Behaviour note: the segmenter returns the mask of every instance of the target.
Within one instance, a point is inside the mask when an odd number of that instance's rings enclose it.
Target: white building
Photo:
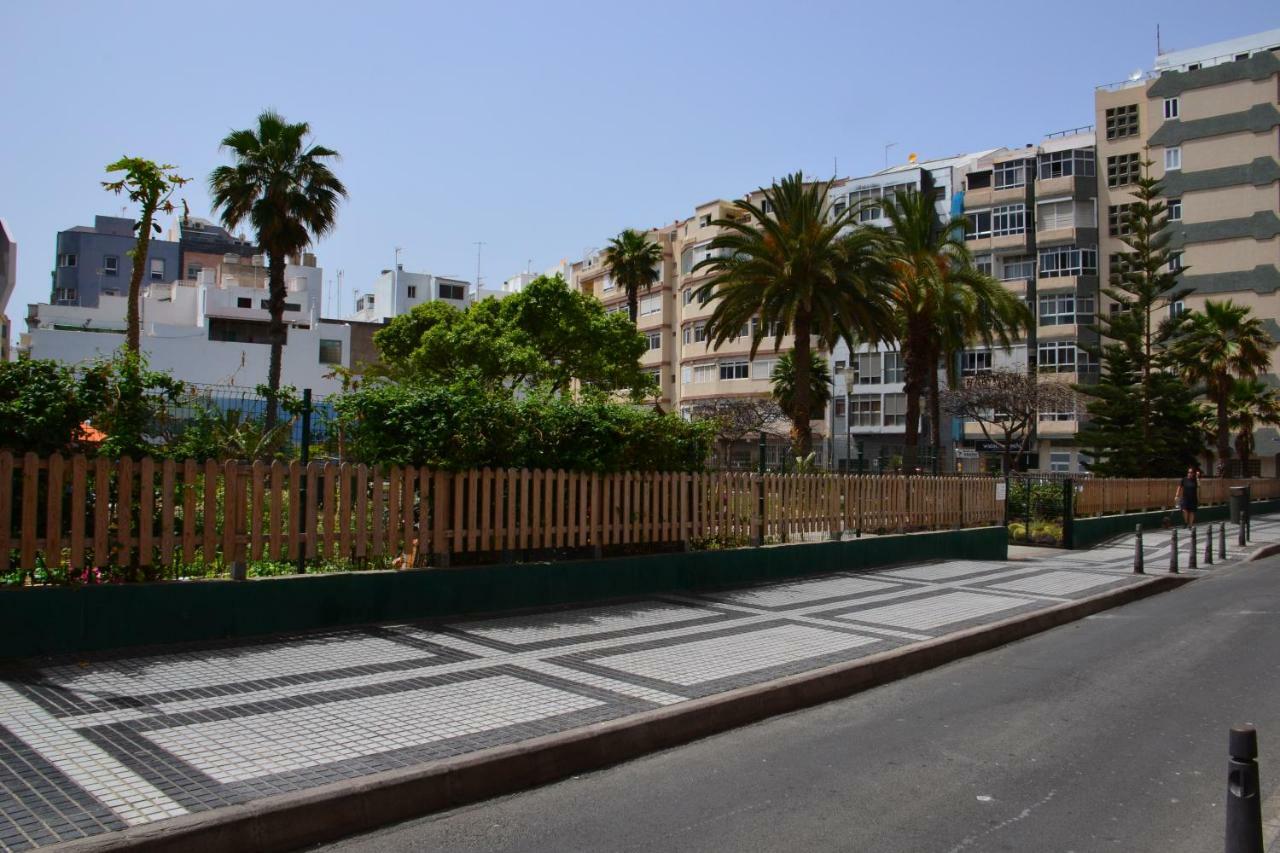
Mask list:
[[[6,312],[7,304],[16,285],[17,246],[5,221],[0,218],[0,361],[8,360],[10,356],[12,337],[12,324]]]
[[[196,279],[152,284],[143,289],[140,308],[142,349],[154,369],[165,371],[188,383],[252,387],[266,382],[270,348],[266,269],[260,258],[227,257],[218,269],[203,269]],[[321,318],[322,270],[314,265],[314,257],[306,256],[303,264],[286,266],[286,339],[282,359],[282,384],[311,389],[318,398],[339,392],[342,386],[333,369],[353,366],[353,350],[367,352],[374,325]],[[97,308],[43,304],[30,305],[24,344],[29,356],[77,365],[112,353],[123,345],[126,325],[127,296],[103,296]]]
[[[480,289],[478,293],[469,281],[457,278],[405,271],[401,264],[395,270],[382,270],[369,290],[357,297],[355,311],[351,316],[351,320],[373,323],[385,323],[419,305],[438,301],[462,310],[476,301],[492,296],[500,299],[512,291],[505,286],[500,290]]]

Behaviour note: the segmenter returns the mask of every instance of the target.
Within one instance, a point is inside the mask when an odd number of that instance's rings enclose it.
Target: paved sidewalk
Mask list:
[[[897,567],[693,596],[666,596],[620,604],[443,625],[420,623],[385,625],[247,643],[185,647],[148,656],[37,661],[0,673],[0,850],[22,850],[431,761],[609,720],[859,658],[1133,584],[1131,542],[1120,541],[1088,552],[1049,551],[1012,562],[951,561]],[[1147,537],[1148,572],[1164,571],[1168,534]],[[1280,521],[1257,520],[1253,545],[1280,540]],[[1229,541],[1229,559],[1241,556]]]

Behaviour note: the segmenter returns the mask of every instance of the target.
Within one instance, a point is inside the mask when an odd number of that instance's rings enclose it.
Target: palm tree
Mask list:
[[[207,179],[215,210],[221,209],[221,222],[231,230],[247,219],[257,232],[257,242],[268,255],[269,286],[270,352],[266,429],[274,428],[277,418],[277,399],[280,382],[282,348],[284,341],[285,269],[288,257],[300,254],[311,242],[330,232],[335,225],[338,202],[347,196],[346,188],[325,162],[338,156],[337,151],[307,141],[311,130],[306,122],[290,123],[270,109],[259,115],[257,128],[232,131],[221,141],[221,147],[231,152],[235,164],[216,167]]]
[[[604,254],[604,263],[617,284],[624,289],[627,297],[630,320],[635,323],[638,317],[638,298],[641,290],[648,291],[660,277],[657,267],[663,260],[663,250],[659,244],[650,240],[644,233],[628,228],[612,238]]]
[[[1202,312],[1189,312],[1180,319],[1180,330],[1168,352],[1173,364],[1186,381],[1204,385],[1206,398],[1217,407],[1217,458],[1226,468],[1230,455],[1230,402],[1236,378],[1253,379],[1270,364],[1270,354],[1275,345],[1259,319],[1253,316],[1250,308],[1227,301],[1207,300]]]
[[[772,396],[782,410],[788,412],[793,411],[796,390],[795,377],[795,360],[792,353],[785,353],[778,358],[771,373]],[[809,392],[811,419],[819,419],[823,416],[832,394],[832,380],[829,365],[826,359],[820,356],[813,356],[809,385]]]
[[[799,171],[764,189],[760,205],[745,199],[733,203],[737,216],[712,223],[723,230],[708,244],[713,255],[695,265],[693,270],[710,269],[711,277],[696,290],[700,299],[719,299],[707,324],[709,342],[714,348],[740,335],[743,328],[755,326],[750,353],[753,358],[766,337],[772,335],[776,352],[786,334],[794,335],[794,394],[789,415],[794,449],[802,458],[811,452],[811,381],[814,338],[822,348],[831,349],[838,340],[879,343],[893,334],[879,246],[881,235],[877,230],[860,227],[845,235],[840,232],[853,223],[858,207],[835,214],[827,201],[831,182],[807,182]]]
[[[1020,330],[1030,325],[1030,313],[1024,304],[992,278],[974,267],[963,239],[965,220],[959,217],[941,222],[930,195],[908,190],[884,201],[885,214],[892,224],[884,242],[897,335],[903,351],[904,389],[907,399],[904,467],[914,469],[919,440],[920,400],[923,393],[930,392],[931,430],[935,446],[940,443],[940,413],[937,371],[940,358],[946,357],[948,378],[954,381],[955,357],[959,350],[976,341],[1008,349]]]
[[[1235,447],[1240,459],[1241,476],[1247,476],[1248,462],[1254,448],[1254,431],[1261,426],[1280,426],[1280,402],[1274,389],[1255,379],[1239,379],[1233,383],[1229,403],[1231,428],[1236,432]]]

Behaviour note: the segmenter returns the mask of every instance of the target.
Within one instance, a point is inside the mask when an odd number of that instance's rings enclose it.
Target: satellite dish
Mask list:
[[[1129,78],[1130,82],[1136,82],[1142,79],[1143,73],[1141,69],[1133,71]]]

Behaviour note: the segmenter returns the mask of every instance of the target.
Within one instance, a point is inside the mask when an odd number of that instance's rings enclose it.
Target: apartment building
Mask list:
[[[406,271],[400,263],[393,269],[384,269],[365,292],[357,296],[352,320],[363,322],[385,323],[421,304],[438,301],[459,309],[465,309],[473,300],[471,283],[463,279]],[[495,295],[486,291],[482,295]]]
[[[1098,239],[1104,265],[1126,248],[1119,238],[1127,205],[1133,202],[1134,181],[1149,160],[1151,176],[1159,178],[1169,214],[1175,264],[1188,269],[1181,282],[1193,291],[1183,304],[1168,305],[1169,313],[1201,307],[1206,299],[1227,300],[1251,307],[1280,340],[1280,156],[1280,29],[1157,56],[1153,72],[1095,90],[1099,177],[1099,220],[1107,222]],[[1280,434],[1270,427],[1255,435],[1258,466],[1253,472],[1269,476],[1279,474]],[[1280,352],[1276,353],[1266,382],[1280,385]]]
[[[134,219],[126,217],[95,216],[94,226],[76,226],[58,233],[56,243],[56,264],[52,274],[51,303],[65,306],[98,307],[100,295],[118,296],[127,292],[133,263],[129,253],[135,246]],[[146,283],[172,281],[179,277],[180,261],[180,247],[177,241],[154,239],[149,241],[144,277]]]
[[[179,252],[179,272],[173,277],[191,281],[197,280],[203,269],[217,270],[230,255],[249,260],[263,251],[242,235],[236,237],[224,228],[206,219],[182,215],[173,222],[168,232],[169,241],[177,243]]]

